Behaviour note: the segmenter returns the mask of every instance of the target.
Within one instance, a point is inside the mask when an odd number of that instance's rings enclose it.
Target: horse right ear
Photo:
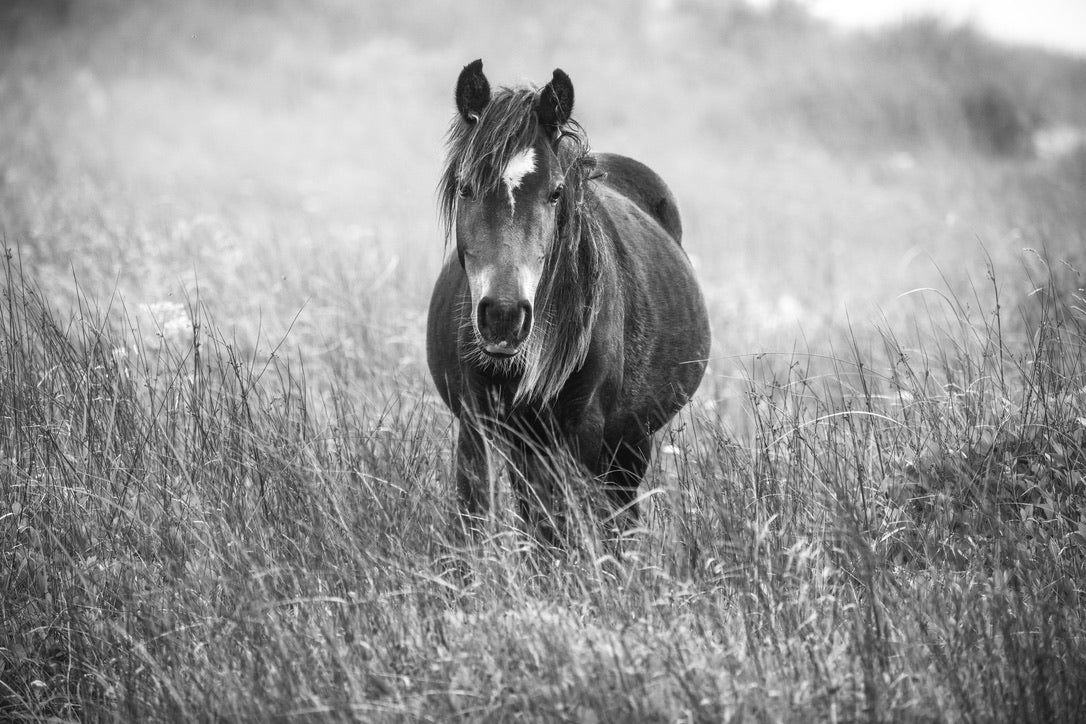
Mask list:
[[[537,112],[540,123],[553,131],[557,131],[570,119],[574,101],[574,92],[572,83],[569,77],[563,70],[556,68],[553,72],[551,80],[540,92],[536,107]]]
[[[455,97],[458,111],[463,119],[469,123],[477,122],[483,110],[490,100],[490,88],[489,83],[482,71],[482,60],[478,59],[463,67],[457,82]]]

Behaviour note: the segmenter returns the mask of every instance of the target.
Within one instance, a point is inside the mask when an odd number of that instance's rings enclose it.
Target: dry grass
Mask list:
[[[24,8],[0,58],[0,224],[7,249],[0,337],[0,715],[21,720],[779,720],[1072,721],[1086,708],[1086,353],[1086,304],[1082,269],[1084,158],[998,160],[971,150],[961,97],[998,77],[1007,100],[1066,124],[1085,124],[1082,62],[996,47],[969,33],[920,24],[874,38],[838,37],[787,8],[763,13],[685,7],[668,16],[558,5],[576,25],[511,13],[488,16],[441,3],[422,21],[385,2],[365,9],[331,0],[310,7],[200,3],[182,13],[165,4],[73,4],[57,17]],[[433,393],[422,363],[422,315],[441,252],[433,195],[455,70],[481,54],[495,82],[564,65],[578,86],[579,114],[597,148],[638,154],[674,182],[714,321],[715,355],[700,395],[661,438],[644,494],[645,525],[615,559],[586,517],[580,545],[560,553],[540,551],[502,507],[489,540],[469,546],[452,533],[452,421]]]

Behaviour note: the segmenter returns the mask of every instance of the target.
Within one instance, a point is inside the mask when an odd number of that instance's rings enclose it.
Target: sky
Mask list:
[[[952,21],[968,20],[989,35],[1011,42],[1033,44],[1086,56],[1086,0],[804,0],[803,4],[807,5],[815,15],[848,27],[871,27],[922,14],[944,17]]]

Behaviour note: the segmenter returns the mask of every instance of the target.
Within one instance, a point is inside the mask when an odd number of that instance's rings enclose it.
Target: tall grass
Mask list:
[[[1086,629],[1082,583],[1086,578],[1086,329],[1081,276],[1065,267],[1061,289],[1049,277],[1027,301],[1028,313],[1014,322],[1002,308],[970,312],[959,299],[935,293],[924,329],[850,337],[830,359],[807,353],[752,358],[746,368],[745,424],[713,403],[713,389],[663,437],[645,497],[645,526],[616,559],[591,541],[563,553],[543,554],[508,514],[490,539],[470,545],[451,533],[450,425],[432,397],[405,390],[372,409],[346,409],[342,391],[315,398],[303,364],[280,351],[241,353],[193,301],[187,313],[192,332],[178,344],[161,328],[134,336],[123,309],[95,310],[87,300],[70,316],[51,310],[9,253],[4,279],[2,459],[0,689],[3,716],[16,719],[448,719],[786,719],[1072,720],[1086,707]]]

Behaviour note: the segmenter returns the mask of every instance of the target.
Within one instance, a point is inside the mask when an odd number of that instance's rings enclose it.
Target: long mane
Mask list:
[[[469,351],[474,362],[485,369],[520,374],[513,404],[532,401],[545,402],[555,399],[571,375],[583,365],[590,347],[593,327],[602,302],[597,288],[606,265],[613,262],[607,252],[607,241],[589,183],[596,177],[595,166],[583,128],[572,119],[564,125],[554,149],[565,177],[555,237],[547,252],[536,300],[535,328],[522,349],[509,360],[497,360],[484,354],[478,346]],[[447,134],[447,159],[438,190],[441,215],[447,243],[453,238],[460,189],[463,184],[482,196],[499,189],[502,171],[514,156],[533,145],[539,134],[548,132],[541,127],[535,110],[539,92],[536,88],[498,89],[476,122],[469,124],[456,115]]]

